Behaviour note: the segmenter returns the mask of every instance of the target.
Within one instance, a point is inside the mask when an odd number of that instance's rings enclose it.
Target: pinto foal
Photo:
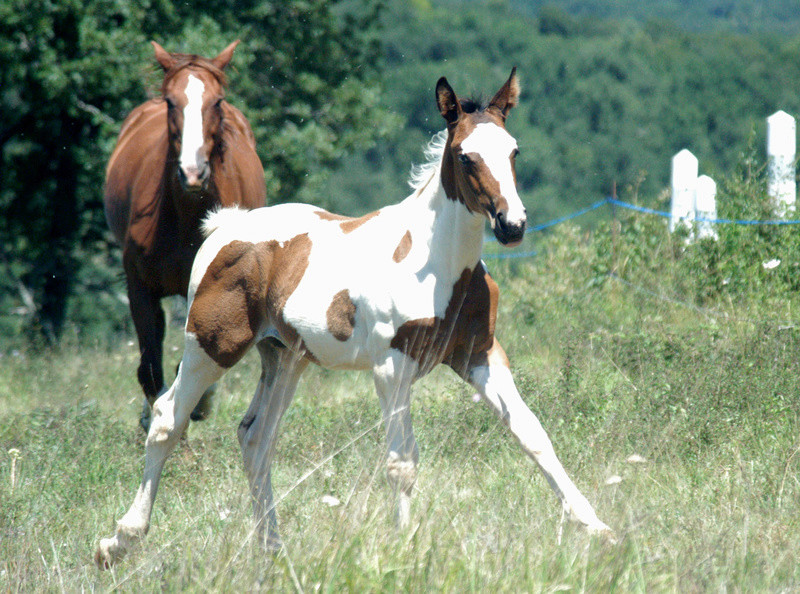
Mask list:
[[[254,345],[259,348],[263,371],[253,399],[239,427],[238,436],[251,489],[258,533],[270,547],[280,546],[270,473],[279,422],[292,398],[303,370],[312,362],[327,368],[372,370],[386,428],[388,480],[397,495],[398,523],[407,525],[418,457],[410,413],[410,386],[439,363],[445,363],[476,389],[541,469],[560,500],[566,516],[594,534],[613,535],[563,469],[542,426],[517,392],[505,353],[494,336],[498,289],[480,260],[485,217],[502,245],[517,245],[523,237],[527,217],[515,187],[514,159],[518,152],[516,141],[505,129],[505,118],[520,94],[515,71],[485,109],[459,101],[444,77],[436,86],[437,104],[448,126],[434,150],[439,156],[415,175],[415,191],[402,202],[356,219],[338,216],[311,205],[287,204],[247,212],[228,208],[210,216],[205,225],[207,236],[192,267],[184,353],[175,382],[154,404],[154,416],[147,439],[144,477],[131,508],[118,523],[115,535],[100,542],[95,561],[103,568],[115,562],[146,533],[163,464],[187,425],[190,412],[206,388],[233,366]]]

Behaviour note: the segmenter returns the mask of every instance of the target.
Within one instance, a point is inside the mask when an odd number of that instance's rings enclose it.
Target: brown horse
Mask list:
[[[162,364],[162,344],[166,327],[160,298],[175,295],[186,296],[193,259],[202,241],[200,222],[211,209],[221,206],[264,207],[266,193],[262,165],[256,153],[253,133],[244,115],[224,100],[226,78],[224,72],[239,41],[234,41],[212,60],[194,55],[169,53],[154,41],[155,57],[165,72],[161,95],[136,107],[125,120],[116,146],[107,166],[104,199],[107,223],[122,247],[130,308],[138,339],[140,352],[138,378],[146,397],[140,422],[145,429],[149,426],[150,406],[165,388]],[[207,397],[193,413],[192,419],[204,418],[208,405]]]

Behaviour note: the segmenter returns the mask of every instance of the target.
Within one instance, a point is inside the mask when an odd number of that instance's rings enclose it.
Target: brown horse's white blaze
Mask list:
[[[140,349],[140,362],[137,375],[146,398],[140,421],[145,430],[149,423],[151,403],[166,390],[162,365],[162,346],[165,324],[160,298],[172,295],[186,296],[193,259],[203,239],[200,228],[203,218],[210,210],[223,206],[259,207],[264,205],[266,193],[263,170],[255,149],[253,133],[243,114],[224,100],[226,80],[225,71],[239,42],[233,42],[214,58],[170,53],[153,41],[156,59],[163,69],[162,95],[137,106],[125,120],[116,146],[107,166],[104,202],[108,224],[122,247],[129,301]],[[208,399],[203,399],[193,417],[201,419],[208,410]]]
[[[205,148],[203,125],[203,96],[205,89],[204,83],[193,75],[189,75],[184,93],[186,97],[186,105],[183,110],[183,117],[184,121],[179,160],[180,171],[185,185],[189,187],[199,187],[209,176],[208,157]]]
[[[499,291],[480,259],[486,218],[500,241],[511,246],[520,240],[525,228],[525,213],[513,182],[516,142],[505,129],[505,117],[519,96],[515,72],[485,109],[459,100],[444,78],[437,84],[437,103],[448,125],[445,133],[436,137],[430,150],[436,157],[415,175],[414,191],[405,201],[356,219],[334,215],[311,205],[288,204],[246,212],[225,208],[206,221],[207,238],[195,259],[190,283],[185,352],[175,383],[154,405],[155,416],[147,439],[144,477],[132,507],[118,523],[115,536],[101,541],[95,560],[103,567],[117,561],[148,529],[153,501],[164,461],[185,428],[191,410],[205,388],[238,362],[254,344],[259,348],[263,371],[252,402],[239,427],[238,436],[251,489],[258,532],[274,547],[279,541],[270,474],[278,425],[309,362],[332,369],[371,369],[382,410],[388,444],[386,473],[397,496],[398,524],[409,523],[410,499],[417,473],[418,452],[410,414],[411,385],[440,362],[448,365],[477,390],[543,472],[559,498],[566,516],[595,534],[612,535],[564,471],[542,426],[518,394],[505,353],[494,335]]]

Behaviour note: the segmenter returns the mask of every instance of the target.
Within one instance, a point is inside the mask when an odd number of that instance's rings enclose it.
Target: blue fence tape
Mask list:
[[[695,217],[694,222],[705,222],[715,224],[757,225],[771,226],[794,225],[800,224],[800,220],[755,220],[733,219]],[[623,202],[613,198],[607,198],[605,202],[619,207],[644,213],[657,215],[666,218],[672,218],[671,213],[643,207]]]
[[[609,199],[603,199],[590,206],[570,214],[553,220],[549,222],[531,227],[526,230],[526,233],[543,230],[567,221],[581,216],[597,209],[608,203]]]
[[[541,231],[581,216],[598,209],[606,204],[646,214],[654,215],[669,219],[673,216],[668,212],[640,206],[621,201],[615,198],[608,197],[575,212],[552,220],[548,222],[530,227],[525,232]],[[754,226],[758,225],[769,226],[800,225],[800,220],[751,220],[696,217],[693,221],[715,224],[731,224],[747,226]],[[483,255],[483,259],[506,259],[531,257],[537,255],[536,251],[521,252],[493,253]],[[487,242],[496,240],[491,237]]]

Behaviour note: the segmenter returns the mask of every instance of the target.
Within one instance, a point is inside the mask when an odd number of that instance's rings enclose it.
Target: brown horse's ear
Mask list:
[[[503,86],[497,93],[491,101],[488,107],[498,109],[504,119],[510,110],[517,105],[520,92],[519,82],[516,73],[516,67],[514,67],[509,78]]]
[[[150,41],[155,51],[155,55],[156,59],[161,66],[166,71],[170,70],[173,65],[175,64],[175,60],[169,52],[168,52],[161,46],[155,41]]]
[[[445,77],[441,77],[437,83],[436,88],[436,92],[437,104],[441,114],[450,126],[457,122],[462,112],[461,106],[455,93]]]
[[[216,57],[212,61],[213,64],[221,70],[223,70],[230,62],[232,58],[234,51],[240,42],[240,40],[236,40],[230,44]]]

